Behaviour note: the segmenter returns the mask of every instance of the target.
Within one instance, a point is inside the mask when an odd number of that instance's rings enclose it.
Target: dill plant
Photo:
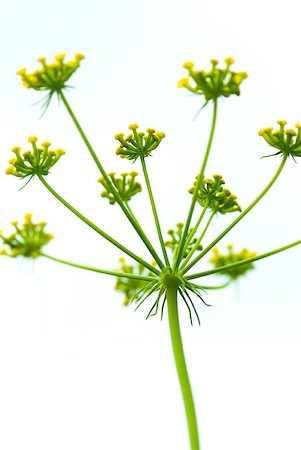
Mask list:
[[[210,103],[212,110],[212,122],[207,145],[197,174],[187,196],[190,203],[185,221],[177,223],[174,229],[169,230],[165,239],[162,230],[146,162],[149,155],[155,155],[165,136],[164,132],[149,128],[145,131],[140,130],[136,123],[129,125],[127,133],[117,133],[115,138],[118,143],[116,155],[141,167],[148,198],[157,232],[158,242],[151,242],[142,227],[132,205],[132,198],[142,191],[142,183],[137,179],[138,172],[131,170],[118,175],[114,172],[106,172],[75,115],[65,95],[69,80],[85,57],[77,53],[73,60],[65,62],[65,54],[58,54],[53,62],[48,63],[45,57],[39,58],[40,68],[31,73],[23,68],[17,72],[26,88],[44,92],[43,105],[46,111],[54,95],[61,100],[100,172],[99,182],[102,186],[101,197],[115,207],[120,208],[149,252],[149,261],[142,258],[82,214],[48,183],[46,178],[51,170],[65,153],[62,149],[51,150],[51,142],[45,141],[38,145],[38,138],[34,136],[27,138],[31,148],[24,151],[19,146],[12,148],[13,156],[10,160],[6,173],[26,182],[23,188],[35,175],[50,193],[79,219],[122,252],[119,270],[101,269],[64,260],[46,253],[44,247],[54,236],[45,231],[46,222],[34,223],[31,214],[26,214],[23,222],[12,221],[13,231],[10,235],[0,234],[3,245],[1,254],[9,257],[44,258],[78,268],[116,277],[116,290],[123,293],[125,305],[134,304],[138,309],[143,303],[150,304],[146,318],[159,314],[162,320],[165,309],[167,311],[174,358],[184,402],[191,450],[201,449],[194,401],[185,359],[179,321],[178,305],[181,301],[186,305],[190,322],[200,323],[198,303],[208,304],[204,301],[205,290],[225,288],[254,267],[255,262],[300,244],[301,240],[259,255],[245,248],[235,252],[232,245],[228,245],[224,253],[216,246],[259,202],[272,187],[280,175],[287,161],[301,156],[301,124],[296,124],[294,129],[286,128],[286,121],[278,120],[278,129],[264,128],[258,133],[273,150],[273,155],[280,156],[280,164],[275,174],[263,190],[246,208],[242,209],[236,197],[228,188],[221,174],[214,174],[210,177],[205,176],[217,120],[218,104],[221,98],[240,95],[241,85],[247,77],[247,73],[233,71],[234,58],[226,58],[224,67],[220,67],[218,61],[212,58],[209,70],[196,70],[192,61],[182,65],[187,71],[187,76],[178,82],[178,86],[200,97],[203,102],[202,109]],[[205,236],[214,216],[233,214],[235,218],[212,242],[206,242]],[[223,275],[223,282],[218,285],[201,284],[202,278],[217,274]],[[207,258],[213,267],[208,270],[196,269],[197,263]]]

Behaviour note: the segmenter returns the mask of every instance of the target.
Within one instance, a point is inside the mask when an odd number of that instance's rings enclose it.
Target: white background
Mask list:
[[[134,122],[166,132],[167,137],[148,162],[162,227],[165,231],[186,216],[189,198],[187,191],[195,176],[208,135],[211,111],[208,106],[196,120],[191,120],[200,106],[199,100],[176,88],[177,80],[187,73],[180,67],[184,61],[194,60],[198,68],[208,68],[210,58],[235,57],[234,69],[248,71],[249,79],[242,84],[242,96],[220,102],[216,135],[206,174],[221,173],[244,208],[256,196],[272,177],[280,161],[277,157],[259,160],[271,151],[257,134],[258,129],[275,124],[277,119],[287,119],[291,127],[301,119],[299,2],[295,0],[242,2],[237,0],[207,2],[170,0],[52,1],[11,1],[1,1],[0,130],[0,222],[5,234],[10,232],[9,221],[21,219],[26,212],[33,212],[35,221],[46,220],[57,238],[48,246],[48,254],[106,269],[117,269],[120,253],[60,206],[36,180],[19,193],[20,181],[4,174],[13,145],[28,147],[27,136],[36,135],[67,152],[47,180],[68,200],[105,230],[143,256],[147,254],[119,211],[98,196],[102,188],[96,181],[99,175],[65,110],[54,101],[42,119],[39,105],[34,105],[42,96],[21,87],[15,73],[20,67],[37,68],[36,58],[63,52],[86,54],[86,59],[70,83],[77,88],[68,92],[68,98],[107,170],[123,171],[133,168],[129,162],[116,158],[114,134]],[[156,318],[146,321],[147,307],[136,313],[122,306],[122,296],[114,291],[114,279],[96,274],[82,272],[41,259],[34,262],[1,258],[0,339],[0,449],[5,450],[120,450],[187,450],[188,442],[184,412],[171,352],[167,321]],[[300,342],[301,333],[300,280],[301,259],[299,247],[256,264],[256,270],[227,290],[208,294],[206,298],[213,308],[199,307],[202,327],[190,327],[186,310],[181,311],[184,342],[197,409],[203,450],[301,449],[300,424],[301,387]],[[301,166],[290,159],[274,189],[223,242],[264,252],[300,239]],[[132,203],[150,236],[156,239],[145,192]],[[207,241],[221,231],[232,217],[214,222]]]

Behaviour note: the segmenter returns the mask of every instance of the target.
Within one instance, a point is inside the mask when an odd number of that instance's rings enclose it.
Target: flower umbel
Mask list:
[[[165,242],[165,246],[169,248],[171,248],[173,253],[176,254],[177,251],[180,243],[183,232],[184,224],[180,222],[176,224],[177,229],[176,230],[172,229],[168,230],[167,234],[168,233],[171,239]],[[197,241],[197,238],[192,238],[187,245],[183,254],[183,258],[185,258],[193,247],[194,247]],[[202,250],[202,246],[198,245],[196,249],[198,251]],[[193,229],[190,229],[188,235],[189,235],[192,230]]]
[[[33,223],[31,219],[33,215],[28,213],[24,217],[24,221],[22,225],[15,221],[11,223],[15,230],[14,233],[6,237],[0,231],[0,238],[2,239],[4,246],[1,252],[2,255],[6,255],[12,257],[22,256],[30,258],[37,258],[41,253],[42,249],[53,237],[53,235],[45,232],[46,222]]]
[[[126,203],[131,200],[131,198],[142,190],[140,183],[135,180],[138,174],[137,172],[133,171],[127,173],[121,173],[119,178],[115,177],[115,172],[108,173],[108,175],[111,180],[113,185],[118,192],[122,201]],[[103,177],[102,177],[97,180],[104,186],[105,190],[101,194],[101,196],[107,198],[110,204],[115,204],[116,200],[115,196],[111,193],[110,186]]]
[[[27,88],[31,88],[38,91],[50,91],[51,93],[58,92],[58,93],[66,87],[68,87],[66,83],[77,69],[80,67],[80,61],[84,59],[84,55],[80,54],[75,54],[74,59],[64,63],[65,54],[59,54],[55,56],[55,62],[47,63],[45,57],[39,57],[36,61],[40,62],[42,67],[31,73],[27,73],[27,69],[23,68],[16,72],[21,78],[22,84]]]
[[[146,133],[136,131],[140,127],[136,124],[131,124],[128,128],[133,132],[126,137],[125,138],[123,133],[119,133],[115,135],[115,139],[119,141],[121,145],[116,149],[116,154],[123,158],[126,158],[130,160],[136,161],[137,158],[150,156],[151,152],[156,148],[157,148],[161,141],[165,137],[165,133],[161,132],[157,132],[152,128],[147,128]]]
[[[203,207],[207,207],[214,212],[224,214],[232,212],[240,212],[241,208],[236,199],[238,198],[227,189],[223,187],[225,183],[221,175],[215,174],[212,179],[204,179],[199,188],[196,194],[196,199]],[[196,180],[193,187],[189,189],[189,193],[193,194],[195,187],[198,183],[198,176],[196,176]]]
[[[297,132],[292,129],[285,129],[287,122],[284,120],[278,120],[277,122],[279,125],[279,129],[274,131],[272,127],[262,129],[258,132],[259,136],[262,136],[269,145],[279,150],[279,151],[273,154],[267,156],[272,156],[281,154],[285,155],[289,155],[293,157],[301,157],[301,124],[297,123],[295,126]]]
[[[32,149],[21,153],[21,147],[13,147],[12,151],[16,156],[8,161],[10,165],[6,170],[6,174],[13,175],[21,179],[23,179],[29,176],[32,178],[35,175],[48,175],[50,170],[65,153],[65,151],[61,149],[53,150],[48,150],[52,143],[48,142],[43,142],[40,148],[37,147],[38,138],[34,136],[27,139],[32,144]]]
[[[240,262],[246,259],[256,256],[256,253],[244,248],[240,252],[234,253],[232,245],[228,245],[227,248],[228,251],[227,254],[222,254],[217,247],[212,249],[213,256],[208,261],[213,264],[214,268],[220,268],[229,264]],[[223,270],[220,274],[229,276],[232,280],[236,280],[239,277],[243,275],[248,271],[254,268],[254,264],[252,262],[250,263],[242,264],[236,267]]]
[[[178,87],[183,87],[187,89],[191,92],[200,95],[204,95],[207,104],[211,100],[215,101],[218,97],[228,97],[231,95],[240,95],[240,86],[243,80],[247,78],[246,72],[233,72],[230,68],[234,63],[234,59],[230,57],[225,59],[226,67],[222,69],[218,67],[219,60],[213,59],[211,61],[212,66],[210,71],[198,70],[194,70],[194,63],[190,62],[184,63],[183,66],[188,72],[188,77],[181,79],[178,83]]]

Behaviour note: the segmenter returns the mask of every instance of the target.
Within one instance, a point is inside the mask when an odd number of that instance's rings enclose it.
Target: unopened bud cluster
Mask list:
[[[121,145],[116,149],[116,154],[123,158],[126,158],[130,160],[135,160],[140,157],[144,158],[150,155],[153,150],[158,147],[161,141],[165,136],[165,133],[161,132],[156,132],[154,128],[149,128],[144,132],[139,132],[137,131],[139,127],[137,124],[131,124],[128,128],[133,132],[126,137],[125,137],[123,133],[119,133],[115,135],[115,139],[119,141]]]
[[[22,84],[27,88],[31,88],[38,91],[49,91],[52,93],[61,91],[66,87],[66,83],[77,69],[80,67],[80,61],[84,59],[84,55],[80,54],[75,54],[74,59],[67,62],[64,61],[66,55],[63,53],[55,56],[55,61],[51,63],[47,63],[45,57],[38,58],[37,61],[41,63],[41,68],[31,73],[27,73],[27,68],[20,69],[17,73],[21,78]]]
[[[199,177],[197,176],[193,187],[188,192],[196,196],[196,200],[204,207],[208,207],[213,212],[224,214],[232,212],[240,212],[241,208],[237,201],[237,197],[231,193],[229,189],[222,187],[225,183],[221,175],[215,174],[212,179],[205,179],[199,184]],[[194,193],[197,185],[199,185],[198,189],[196,193]]]
[[[182,236],[184,227],[184,223],[180,222],[176,224],[176,230],[172,229],[168,230],[167,234],[172,238],[164,243],[165,247],[170,248],[174,254],[176,253],[178,248],[181,241]],[[194,247],[197,241],[197,238],[192,238],[189,242],[185,249],[183,256],[183,258],[185,258],[193,247]],[[196,249],[198,251],[202,250],[202,246],[198,245]],[[191,228],[188,233],[188,236],[192,230]]]
[[[121,173],[120,177],[116,177],[114,172],[107,173],[112,183],[111,186],[103,176],[97,180],[102,184],[105,189],[101,194],[101,196],[108,199],[110,204],[115,204],[116,200],[116,196],[112,192],[112,185],[118,193],[121,200],[126,203],[130,201],[132,197],[138,193],[142,190],[140,183],[136,181],[138,173],[134,171],[127,173]]]
[[[29,176],[40,175],[48,175],[49,171],[65,153],[65,151],[61,149],[53,150],[48,150],[52,143],[44,141],[38,149],[37,144],[38,138],[34,136],[27,139],[32,144],[32,149],[21,153],[21,147],[13,147],[12,151],[16,156],[8,161],[10,165],[6,170],[6,174],[10,174],[18,177],[22,179]]]
[[[246,259],[256,256],[256,253],[244,248],[240,252],[234,253],[232,245],[227,245],[227,254],[221,254],[218,248],[212,248],[213,256],[209,260],[210,263],[213,264],[214,268],[219,268],[233,263],[240,262]],[[234,280],[243,275],[248,271],[254,268],[254,264],[252,262],[250,263],[243,264],[236,267],[223,270],[220,274],[229,276],[233,280]]]
[[[279,129],[275,130],[271,127],[266,128],[262,129],[258,132],[259,136],[262,136],[269,145],[279,150],[279,151],[273,155],[283,154],[286,155],[290,155],[294,157],[301,157],[301,124],[299,123],[295,124],[296,131],[293,129],[285,129],[287,122],[284,120],[278,120]]]
[[[225,59],[226,67],[224,68],[219,68],[218,65],[219,61],[215,59],[211,60],[212,67],[209,71],[199,70],[194,70],[194,62],[187,62],[182,65],[188,72],[188,77],[179,80],[178,87],[187,89],[191,92],[199,95],[203,95],[207,103],[210,100],[215,100],[220,97],[228,97],[231,95],[240,95],[240,86],[243,80],[247,78],[246,72],[235,72],[229,69],[234,63],[234,59],[230,57]]]
[[[22,256],[30,258],[35,258],[39,256],[43,247],[53,238],[53,235],[45,232],[46,222],[33,223],[31,219],[33,214],[25,214],[23,224],[19,224],[19,222],[15,221],[11,223],[15,230],[12,234],[6,237],[0,231],[0,237],[4,245],[4,246],[0,253],[12,257]]]

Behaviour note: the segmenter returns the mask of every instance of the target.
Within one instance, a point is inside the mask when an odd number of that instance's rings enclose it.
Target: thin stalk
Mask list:
[[[172,283],[167,289],[167,297],[168,311],[170,330],[172,344],[174,357],[184,403],[188,427],[190,442],[190,450],[200,450],[200,445],[199,441],[196,414],[189,378],[186,365],[179,323],[178,311],[177,288]]]
[[[164,257],[165,263],[167,267],[170,267],[170,265],[165,247],[161,229],[158,216],[156,207],[153,195],[149,178],[146,165],[145,160],[143,156],[140,157],[140,158],[143,171],[148,192],[151,205],[154,218],[156,226],[157,232],[161,247]]]
[[[188,236],[184,245],[183,252],[181,253],[185,254],[185,252],[191,240],[195,234],[205,214],[208,207],[208,205],[206,205],[203,209],[201,214],[198,219],[196,224],[192,230],[190,231]],[[175,266],[179,252],[179,245],[175,254],[174,261],[173,270],[175,267]]]
[[[152,272],[158,275],[160,272],[151,265],[145,261],[137,255],[132,252],[98,227],[77,210],[69,203],[54,190],[47,182],[42,175],[38,174],[39,179],[52,195],[64,205],[68,209],[91,228],[104,238],[135,260],[140,263],[146,267]]]
[[[199,237],[195,243],[195,244],[188,254],[186,258],[184,260],[180,268],[180,270],[183,270],[186,265],[193,255],[199,246],[209,227],[212,220],[216,213],[215,214],[215,210],[210,216],[204,229],[202,233]]]
[[[163,263],[147,237],[143,231],[141,227],[139,227],[127,209],[122,200],[118,192],[115,188],[102,165],[87,137],[79,123],[74,113],[62,91],[60,93],[60,97],[64,104],[79,133],[98,168],[106,182],[110,188],[110,190],[118,204],[140,237],[161,269],[165,266]]]
[[[284,166],[287,159],[287,155],[282,157],[282,160],[275,174],[271,180],[268,184],[263,190],[248,207],[244,210],[242,212],[229,226],[200,253],[196,258],[192,260],[190,264],[189,263],[181,273],[184,274],[192,267],[218,243],[234,226],[247,215],[265,195],[271,188],[278,178]]]
[[[233,263],[214,269],[190,275],[189,274],[186,278],[190,280],[191,279],[198,278],[221,272],[247,264],[254,262],[258,260],[263,259],[276,254],[287,250],[301,244],[301,240],[298,240],[288,245],[284,246],[272,251],[256,256],[248,258],[242,261],[240,261]]]
[[[210,286],[206,285],[198,285],[194,283],[189,283],[194,287],[199,289],[208,290],[216,290],[225,288],[229,286],[233,281],[232,279],[229,279],[227,282],[221,285]]]
[[[198,177],[196,184],[193,191],[192,201],[190,207],[180,245],[179,257],[176,265],[176,269],[178,268],[182,259],[184,246],[191,221],[194,209],[196,203],[197,193],[200,186],[203,180],[204,174],[209,156],[212,144],[216,124],[217,114],[217,100],[214,100],[213,105],[214,104],[212,121],[210,133],[207,146],[201,168]]]
[[[110,271],[96,268],[79,264],[68,261],[58,258],[42,253],[39,255],[42,256],[51,260],[67,265],[77,268],[89,271],[91,271],[103,274],[111,275],[116,277],[132,279],[140,280],[145,281],[153,281],[157,279],[154,277],[148,276],[144,276],[136,274],[127,273],[114,271]]]

